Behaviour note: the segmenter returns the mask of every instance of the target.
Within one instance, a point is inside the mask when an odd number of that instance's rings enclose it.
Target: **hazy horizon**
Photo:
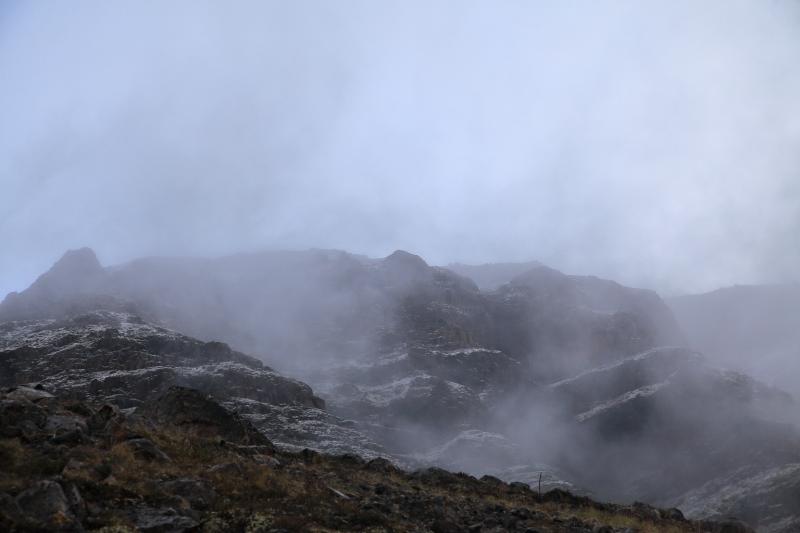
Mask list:
[[[214,256],[267,249],[333,248],[380,258],[399,248],[418,254],[431,264],[538,261],[571,274],[590,274],[670,294],[699,292],[733,284],[800,281],[800,68],[800,2],[765,2],[456,3],[452,2],[238,3],[173,2],[37,4],[7,1],[0,8],[0,69],[5,73],[0,92],[0,296],[24,289],[68,249],[89,245],[106,266],[149,255]]]

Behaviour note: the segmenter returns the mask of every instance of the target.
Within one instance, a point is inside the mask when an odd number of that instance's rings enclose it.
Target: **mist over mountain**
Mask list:
[[[308,0],[37,3],[7,0],[0,10],[0,531],[345,531],[622,533],[663,531],[793,533],[800,531],[800,207],[800,4],[797,0],[530,2]]]
[[[759,488],[771,515],[747,508],[748,491],[741,488],[741,500],[727,500],[724,515],[715,501],[748,477],[790,475],[800,458],[800,435],[791,423],[796,404],[789,394],[746,375],[716,367],[693,349],[671,311],[656,293],[593,277],[566,275],[539,263],[493,290],[482,290],[470,279],[401,250],[379,260],[332,250],[243,254],[215,258],[147,258],[103,268],[90,248],[69,251],[24,292],[10,294],[0,305],[3,339],[0,366],[6,387],[32,382],[60,395],[94,398],[133,408],[177,385],[196,388],[214,395],[285,449],[311,448],[330,453],[354,453],[368,458],[384,456],[407,468],[432,465],[530,483],[543,474],[546,485],[624,502],[643,500],[665,506],[687,505],[698,518],[722,518],[732,514],[777,531],[790,531],[798,519],[794,505],[784,503],[788,489],[784,481]],[[219,344],[220,340],[258,357],[270,367]],[[270,366],[302,379],[312,387],[277,375]],[[187,340],[173,329],[207,341]]]
[[[756,286],[743,285],[720,289],[708,293],[670,298],[667,302],[693,346],[702,351],[719,363],[742,370],[792,392],[796,397],[800,392],[797,379],[800,359],[800,284],[775,284]]]
[[[106,264],[116,264],[147,256],[214,256],[265,249],[343,249],[381,258],[396,249],[412,250],[433,264],[538,261],[565,272],[596,276],[674,294],[708,291],[738,283],[796,282],[800,256],[797,240],[798,91],[798,5],[792,0],[757,2],[626,1],[585,5],[453,2],[351,2],[342,7],[304,0],[295,3],[242,1],[234,7],[210,2],[138,3],[105,7],[89,0],[59,7],[6,1],[0,9],[0,69],[6,74],[0,92],[0,243],[0,294],[23,290],[67,249],[91,245]]]

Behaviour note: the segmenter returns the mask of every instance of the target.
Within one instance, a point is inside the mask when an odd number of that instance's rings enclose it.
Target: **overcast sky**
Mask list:
[[[211,255],[258,249],[326,247],[380,256],[402,247],[436,264],[537,259],[571,273],[590,273],[668,292],[697,291],[735,283],[799,279],[800,267],[800,4],[796,1],[418,2],[294,1],[288,2],[0,2],[0,294],[24,288],[68,248],[93,246],[104,265],[152,254]]]

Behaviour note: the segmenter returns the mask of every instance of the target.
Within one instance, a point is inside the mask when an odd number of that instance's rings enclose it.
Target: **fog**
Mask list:
[[[735,283],[796,280],[800,260],[800,98],[800,5],[793,1],[499,3],[351,2],[253,2],[3,3],[0,12],[0,294],[23,289],[67,249],[90,245],[107,265],[146,255],[213,255],[267,249],[337,248],[379,257],[401,247],[420,254],[433,264],[536,260],[571,273],[599,275],[670,294],[706,290]]]

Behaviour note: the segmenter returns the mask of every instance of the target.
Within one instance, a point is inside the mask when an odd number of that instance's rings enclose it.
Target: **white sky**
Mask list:
[[[710,289],[734,283],[797,280],[800,269],[800,5],[797,1],[395,2],[309,2],[3,2],[0,11],[0,294],[23,289],[67,249],[91,245],[105,265],[150,254],[211,255],[252,249],[326,247],[382,256],[400,247],[419,254],[432,263],[539,260],[570,273],[594,274],[670,293]]]

